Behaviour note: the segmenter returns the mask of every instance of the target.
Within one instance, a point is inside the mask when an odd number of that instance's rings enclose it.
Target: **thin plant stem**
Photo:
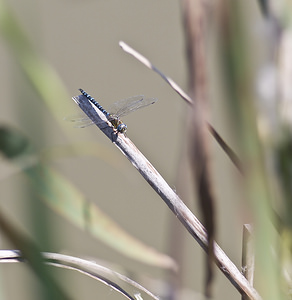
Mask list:
[[[72,98],[75,102],[84,112],[117,147],[127,158],[156,192],[163,200],[188,231],[206,252],[208,249],[208,244],[206,231],[204,227],[196,217],[167,183],[154,167],[139,150],[130,139],[123,134],[117,132],[106,118],[104,114],[96,107],[83,95],[79,95]],[[241,294],[245,294],[253,300],[261,300],[260,296],[220,247],[214,241],[214,260],[218,267],[234,286],[238,289]]]
[[[134,295],[139,291],[145,293],[154,299],[159,300],[159,298],[153,294],[148,290],[136,282],[125,276],[117,272],[103,266],[95,262],[87,260],[72,256],[56,253],[42,252],[41,254],[44,263],[60,268],[74,270],[79,272],[85,275],[95,279],[107,285],[111,288],[122,294],[125,297],[132,300],[138,299]],[[17,250],[0,250],[0,263],[7,263],[26,262],[21,252]],[[133,296],[129,293],[117,283],[119,281],[124,282],[131,286],[135,288],[136,292],[135,291]]]
[[[155,72],[161,76],[181,97],[187,104],[192,105],[193,101],[189,95],[175,82],[167,76],[151,63],[148,59],[138,52],[124,42],[120,40],[119,44],[122,49],[127,53],[131,55],[147,67]],[[209,131],[233,163],[242,174],[243,170],[241,162],[238,156],[226,142],[209,122],[207,122],[207,126]]]

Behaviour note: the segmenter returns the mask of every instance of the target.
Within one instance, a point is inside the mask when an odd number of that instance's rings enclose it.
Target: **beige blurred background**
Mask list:
[[[121,50],[118,43],[122,40],[147,57],[161,70],[177,82],[183,89],[187,91],[187,78],[183,29],[179,1],[104,0],[96,1],[91,0],[31,1],[8,0],[8,4],[39,53],[56,71],[71,97],[78,94],[78,88],[84,89],[101,103],[105,109],[113,102],[137,94],[158,98],[158,102],[152,106],[123,118],[128,127],[128,136],[152,163],[171,186],[188,199],[183,199],[200,219],[200,215],[189,192],[193,188],[185,184],[183,193],[179,191],[177,174],[181,158],[186,152],[186,133],[185,118],[188,108],[186,103],[158,76]],[[1,123],[19,128],[28,136],[39,151],[43,151],[74,143],[97,143],[101,149],[98,157],[86,156],[65,156],[50,160],[50,165],[58,170],[125,230],[145,243],[165,253],[170,253],[169,246],[173,236],[169,230],[170,222],[175,222],[175,226],[182,227],[164,203],[131,165],[95,126],[82,129],[74,128],[70,122],[63,125],[70,134],[70,139],[64,133],[23,76],[3,40],[1,40],[0,49],[1,78],[0,83],[2,94],[0,116]],[[43,204],[37,204],[44,210],[42,222],[49,226],[50,251],[59,252],[111,262],[132,272],[139,272],[157,281],[155,285],[145,284],[154,294],[163,294],[163,287],[156,284],[165,280],[167,272],[131,260],[123,256],[65,220]],[[213,142],[215,167],[222,166],[227,173],[214,175],[215,191],[217,201],[218,243],[239,268],[241,258],[241,228],[246,219],[240,214],[244,206],[232,193],[238,174],[219,147]],[[29,184],[24,176],[17,173],[0,181],[1,205],[11,220],[32,236],[36,235],[30,210],[31,199],[27,199]],[[186,231],[182,230],[184,243],[183,249],[184,263],[179,274],[182,286],[188,294],[184,299],[202,299],[205,253]],[[25,265],[0,265],[0,287],[2,299],[37,299],[36,278]],[[73,271],[57,270],[56,274],[65,287],[75,299],[124,299],[123,297],[100,283]],[[240,295],[220,272],[216,271],[214,299],[240,299]],[[213,125],[233,146],[226,122],[220,110],[222,103],[213,101]],[[58,100],[68,102],[69,111],[60,111],[64,118],[79,112],[73,101],[69,98]],[[9,243],[2,237],[1,248],[9,248]],[[188,182],[190,174],[186,171],[184,181]]]

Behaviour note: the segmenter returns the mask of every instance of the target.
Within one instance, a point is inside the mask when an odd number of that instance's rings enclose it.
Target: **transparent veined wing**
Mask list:
[[[109,109],[109,113],[114,115],[118,117],[121,117],[126,115],[137,110],[148,106],[155,103],[158,100],[154,98],[146,98],[142,95],[137,95],[139,96],[135,96],[128,98],[120,100],[111,105]]]
[[[89,117],[84,114],[85,115],[78,114],[80,115],[69,116],[64,118],[64,120],[70,122],[74,123],[74,127],[77,128],[84,128],[94,124],[100,124],[103,122],[101,121],[95,121],[97,122],[92,121]]]

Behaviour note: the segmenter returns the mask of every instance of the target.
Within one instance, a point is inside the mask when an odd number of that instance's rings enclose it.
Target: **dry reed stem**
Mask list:
[[[204,227],[167,183],[154,167],[138,149],[129,138],[124,135],[117,132],[106,119],[104,114],[96,107],[83,95],[80,95],[72,98],[76,103],[117,147],[127,158],[163,200],[179,220],[205,251],[207,251],[208,245],[206,231]],[[246,294],[253,300],[260,300],[261,298],[255,289],[250,284],[215,241],[214,246],[214,259],[216,264],[223,273],[238,290],[242,294]],[[101,119],[105,121],[102,124]]]

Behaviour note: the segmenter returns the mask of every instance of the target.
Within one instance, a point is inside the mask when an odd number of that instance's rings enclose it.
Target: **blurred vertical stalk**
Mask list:
[[[208,245],[206,264],[205,291],[206,297],[211,297],[212,284],[213,280],[214,258],[215,219],[215,207],[213,191],[210,168],[210,152],[208,127],[206,126],[209,114],[208,84],[206,56],[206,42],[208,33],[207,26],[210,16],[209,9],[212,5],[210,2],[210,7],[202,0],[182,0],[183,17],[186,40],[186,48],[189,76],[189,86],[191,97],[193,100],[191,115],[189,141],[191,166],[194,176],[194,184],[198,198],[199,205],[203,216],[203,223],[207,231]]]
[[[52,93],[47,91],[53,90],[55,94],[58,89],[51,88],[53,84],[59,86],[61,85],[56,83],[58,79],[54,74],[53,70],[41,59],[39,54],[35,49],[28,36],[23,30],[22,26],[12,11],[5,2],[0,0],[0,32],[15,62],[16,67],[11,79],[11,84],[15,99],[16,107],[19,119],[29,133],[32,131],[37,135],[36,139],[38,145],[42,145],[46,137],[45,130],[42,120],[41,112],[29,104],[29,93],[38,95],[48,104],[52,98]],[[31,222],[33,236],[41,250],[49,251],[52,247],[51,231],[50,230],[51,226],[47,215],[47,211],[37,198],[31,188],[25,187],[25,191],[19,194],[19,200],[28,202],[28,217]],[[36,12],[35,1],[26,2],[19,4],[24,6],[23,12],[28,21],[30,28],[30,35],[41,34],[35,30],[35,25],[39,24],[40,20]],[[36,298],[47,299],[62,299],[61,295],[58,296],[52,289],[49,281],[42,281],[43,284],[36,294],[36,287],[31,288]],[[38,269],[39,272],[49,272],[41,262],[37,261]],[[20,69],[24,73],[20,74],[26,77],[17,76]],[[27,89],[28,82],[32,86],[32,90]],[[43,278],[40,273],[38,278]],[[41,40],[38,36],[35,40]],[[28,80],[25,83],[23,77]],[[64,95],[64,92],[59,94]]]
[[[221,36],[221,41],[224,69],[225,67],[226,86],[229,99],[228,103],[233,115],[233,119],[242,151],[244,164],[244,179],[246,194],[246,198],[250,205],[253,214],[255,234],[256,279],[256,287],[263,299],[281,299],[281,295],[279,287],[279,270],[277,256],[271,251],[277,251],[277,245],[271,210],[271,192],[268,184],[267,171],[265,166],[263,145],[260,140],[257,127],[255,84],[258,71],[257,67],[266,53],[258,51],[270,45],[262,46],[263,38],[256,38],[257,33],[256,31],[255,10],[257,7],[245,2],[229,0],[220,0],[219,19],[219,25]]]
[[[254,280],[255,257],[254,256],[254,243],[253,238],[252,227],[248,224],[244,224],[243,226],[243,230],[242,251],[242,273],[251,285],[253,286]],[[251,298],[246,295],[242,295],[242,300],[251,300],[249,299]]]

